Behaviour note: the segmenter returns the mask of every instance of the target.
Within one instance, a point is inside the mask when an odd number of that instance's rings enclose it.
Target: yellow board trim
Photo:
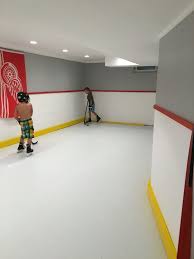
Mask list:
[[[78,119],[54,126],[44,129],[40,130],[35,132],[35,137],[36,137],[50,133],[68,127],[78,124],[84,121],[84,120],[85,119],[82,118]],[[2,141],[0,141],[0,148],[3,148],[12,145],[17,144],[19,142],[20,136],[12,138]],[[144,124],[138,123],[130,123],[124,122],[106,121],[102,121],[103,123],[114,124],[124,125],[133,126],[145,126]]]
[[[50,133],[55,131],[60,130],[64,128],[72,126],[80,123],[83,122],[83,118],[79,118],[79,119],[74,120],[61,124],[44,129],[40,130],[35,132],[35,137],[36,137]],[[15,144],[19,142],[20,137],[16,137],[14,138],[8,139],[4,141],[0,141],[0,148],[2,148]]]
[[[139,123],[134,123],[122,122],[108,121],[102,121],[102,123],[115,124],[123,125],[134,126],[145,126],[145,124]]]
[[[153,190],[151,183],[151,181],[149,181],[148,184],[147,194],[152,208],[160,235],[162,241],[167,255],[168,259],[176,259],[177,257],[177,252],[172,239],[163,215],[161,210],[160,209],[159,205]]]

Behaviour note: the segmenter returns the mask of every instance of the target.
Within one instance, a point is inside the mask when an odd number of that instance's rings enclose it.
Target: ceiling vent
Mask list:
[[[157,72],[158,68],[157,66],[136,66],[138,67],[133,67],[133,72],[138,73],[142,73],[153,72]]]

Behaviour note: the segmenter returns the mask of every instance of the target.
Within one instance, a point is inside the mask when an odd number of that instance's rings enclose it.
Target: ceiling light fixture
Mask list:
[[[65,53],[69,52],[69,50],[65,49],[64,49],[61,51]]]
[[[30,41],[30,44],[35,45],[37,44],[37,41]]]
[[[91,57],[88,55],[83,56],[86,58],[87,58]]]

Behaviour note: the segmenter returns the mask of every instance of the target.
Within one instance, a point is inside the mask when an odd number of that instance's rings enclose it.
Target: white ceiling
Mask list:
[[[188,14],[193,8],[194,4],[194,0],[100,0],[16,0],[12,1],[0,0],[0,7],[1,11],[0,18],[0,46],[19,50],[61,58],[83,62],[99,62],[104,61],[105,56],[119,57],[143,65],[153,65],[158,63],[158,54],[159,36],[163,35],[170,28],[181,19],[182,15]],[[34,46],[29,44],[30,39],[38,41],[38,45]],[[64,48],[69,49],[69,53],[61,53]],[[86,54],[90,55],[90,59],[83,58]]]

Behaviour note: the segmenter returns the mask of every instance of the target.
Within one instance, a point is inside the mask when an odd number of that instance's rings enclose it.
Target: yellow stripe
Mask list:
[[[35,131],[35,137],[36,137],[50,133],[54,131],[60,130],[64,128],[72,126],[80,123],[83,122],[83,118],[82,118],[75,120],[71,121],[58,125],[52,127],[37,131],[36,133]]]
[[[79,118],[81,119],[78,119],[61,124],[55,126],[40,130],[35,132],[35,137],[36,137],[50,133],[61,129],[75,125],[80,123],[83,122],[83,118]],[[14,138],[8,139],[4,141],[0,141],[0,148],[2,148],[15,144],[19,142],[20,137],[16,137]]]
[[[157,200],[152,187],[151,185],[151,181],[149,181],[148,186],[147,192],[148,196],[155,218],[160,235],[161,238],[167,255],[168,259],[176,259],[177,257],[177,252],[172,239],[166,223],[165,220],[161,211]]]
[[[102,123],[115,124],[123,125],[134,126],[145,126],[145,124],[138,123],[134,123],[122,122],[108,121],[102,121]]]

